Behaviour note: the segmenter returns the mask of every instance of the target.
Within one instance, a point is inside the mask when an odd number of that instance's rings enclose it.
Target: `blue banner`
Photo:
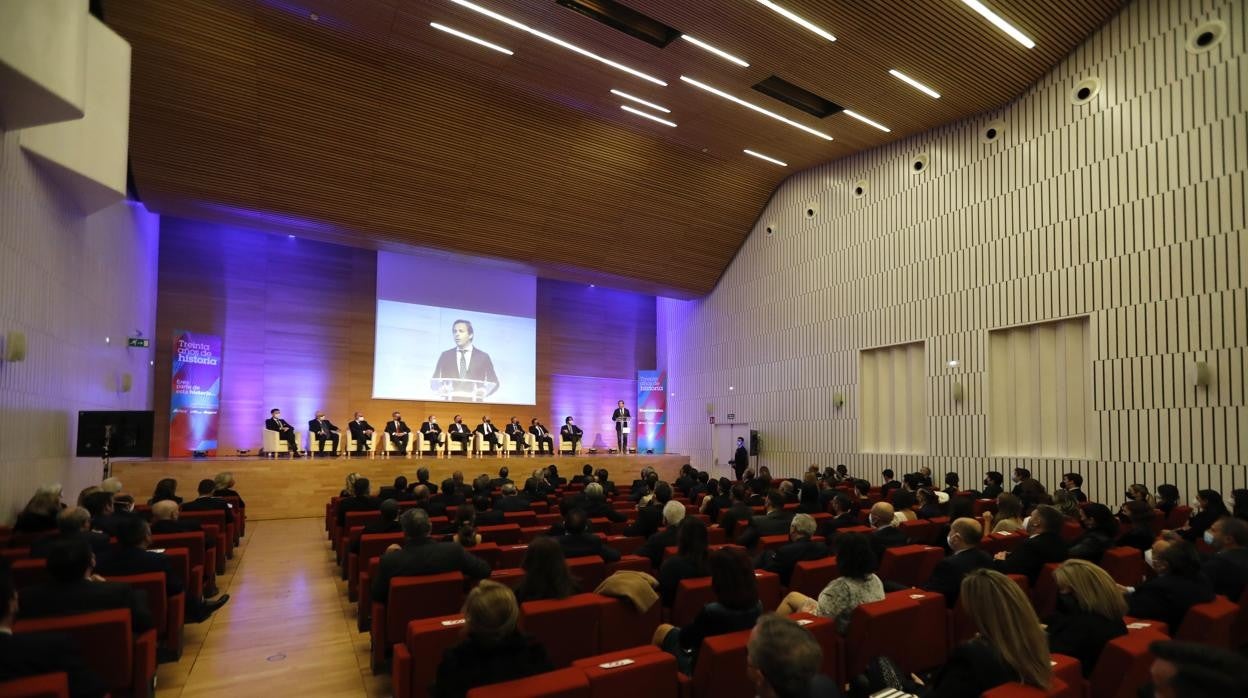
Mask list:
[[[638,391],[636,425],[637,425],[636,446],[639,453],[651,452],[658,454],[665,453],[666,437],[666,372],[655,370],[638,371],[637,387]]]

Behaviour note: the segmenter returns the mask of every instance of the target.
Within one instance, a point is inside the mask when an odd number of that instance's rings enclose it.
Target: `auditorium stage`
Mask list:
[[[417,468],[428,467],[431,481],[439,483],[457,470],[462,471],[467,482],[480,473],[496,476],[500,467],[508,466],[512,479],[521,483],[534,469],[554,463],[563,477],[579,474],[585,464],[607,469],[616,484],[630,485],[645,465],[654,467],[663,479],[671,481],[689,458],[681,455],[583,455],[578,456],[443,458],[314,458],[290,459],[284,456],[273,459],[255,457],[233,457],[125,460],[113,460],[113,475],[121,479],[125,491],[134,495],[137,501],[145,502],[159,479],[171,477],[178,481],[178,495],[185,500],[194,499],[197,482],[223,471],[232,471],[237,482],[237,489],[246,501],[248,518],[254,520],[323,516],[325,503],[343,489],[346,475],[353,471],[371,479],[374,491],[401,474],[414,481]]]

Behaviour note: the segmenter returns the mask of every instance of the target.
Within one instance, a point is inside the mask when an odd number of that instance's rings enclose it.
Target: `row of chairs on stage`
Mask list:
[[[471,433],[467,441],[452,440],[445,431],[439,434],[439,442],[435,444],[427,441],[421,432],[412,432],[409,437],[409,442],[405,457],[439,456],[448,457],[455,454],[467,456],[484,455],[508,456],[517,454],[530,455],[576,454],[577,443],[560,440],[555,433],[553,451],[550,444],[542,444],[539,449],[535,435],[527,434],[523,443],[502,432],[498,432],[500,442],[497,447],[487,442],[481,433]],[[371,458],[380,455],[384,457],[400,456],[400,447],[383,431],[364,443],[362,451],[350,432],[344,432],[337,453],[352,455],[362,452]],[[282,454],[293,455],[287,443],[278,432],[265,429],[263,433],[263,452],[271,458]],[[306,452],[314,455],[319,453],[334,454],[333,443],[326,439],[323,452],[320,443],[314,435],[295,431],[295,442],[301,444],[306,443]]]

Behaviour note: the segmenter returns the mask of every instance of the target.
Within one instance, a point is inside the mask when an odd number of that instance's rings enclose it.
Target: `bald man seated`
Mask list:
[[[870,536],[872,549],[876,556],[877,560],[882,561],[885,549],[907,545],[908,540],[905,534],[895,526],[895,514],[894,507],[886,502],[878,502],[872,508],[869,515],[869,523],[873,531]]]
[[[983,529],[980,523],[971,518],[958,518],[951,525],[947,540],[952,553],[936,565],[930,578],[921,588],[944,595],[948,608],[955,608],[963,578],[971,571],[992,566],[992,557],[978,547],[983,535]]]

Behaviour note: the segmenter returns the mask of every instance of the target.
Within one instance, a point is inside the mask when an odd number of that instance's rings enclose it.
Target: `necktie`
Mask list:
[[[467,371],[466,350],[460,348],[459,353],[458,365],[459,379],[465,379]]]

